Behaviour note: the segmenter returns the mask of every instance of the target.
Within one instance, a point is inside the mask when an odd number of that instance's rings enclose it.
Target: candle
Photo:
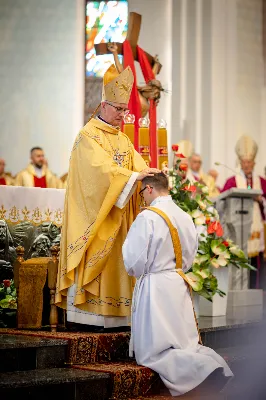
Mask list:
[[[134,145],[135,127],[134,123],[135,121],[135,116],[132,114],[127,114],[124,118],[124,126],[123,131],[129,138],[132,144]]]
[[[150,167],[150,160],[151,162],[150,155],[150,142],[149,127],[150,121],[148,117],[144,117],[139,119],[139,151],[141,155],[145,161],[148,167],[149,165]]]
[[[157,131],[158,151],[158,168],[163,170],[166,167],[168,167],[168,156],[167,137],[167,133],[166,126],[167,126],[166,122],[162,119],[157,123]]]
[[[129,124],[124,124],[124,132],[129,138],[132,144],[134,145],[134,135],[135,129],[134,124],[131,124],[127,123]]]

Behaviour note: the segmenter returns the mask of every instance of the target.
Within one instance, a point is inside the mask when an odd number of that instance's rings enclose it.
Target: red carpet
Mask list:
[[[0,329],[0,333],[4,334],[19,335],[36,336],[50,338],[67,339],[69,342],[67,363],[72,364],[83,364],[105,362],[110,362],[128,358],[128,349],[130,336],[130,332],[122,333],[104,333],[63,332],[35,331],[4,328]]]
[[[112,394],[111,398],[119,400],[139,397],[154,391],[162,383],[159,377],[156,373],[145,367],[139,366],[132,362],[124,363],[98,363],[83,365],[73,365],[74,368],[89,370],[108,373],[112,376]]]

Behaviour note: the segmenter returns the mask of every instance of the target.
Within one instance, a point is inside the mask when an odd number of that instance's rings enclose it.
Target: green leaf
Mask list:
[[[199,291],[197,291],[197,294],[203,297],[211,302],[212,302],[212,298],[213,296],[204,288]]]
[[[0,301],[0,307],[5,308],[13,308],[13,309],[17,308],[16,300],[10,295],[7,295],[5,298]]]

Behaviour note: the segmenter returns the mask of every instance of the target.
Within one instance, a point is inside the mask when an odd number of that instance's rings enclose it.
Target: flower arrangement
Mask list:
[[[16,327],[16,318],[17,300],[16,289],[14,285],[14,280],[5,279],[0,285],[0,327]]]
[[[199,234],[199,247],[191,269],[186,274],[189,281],[194,291],[200,295],[211,301],[213,296],[217,293],[221,296],[226,295],[218,287],[217,279],[215,276],[215,269],[223,267],[227,267],[231,264],[238,268],[256,269],[250,265],[244,253],[232,240],[223,237],[224,234],[222,226],[219,220],[219,215],[212,202],[208,197],[208,187],[199,182],[192,183],[186,177],[188,166],[183,155],[178,152],[178,146],[173,144],[172,149],[175,153],[175,162],[172,170],[168,172],[169,177],[170,193],[174,201],[177,205],[191,216]]]
[[[14,281],[12,280],[7,279],[0,283],[0,309],[15,309],[17,308],[17,304],[16,289],[14,285]]]

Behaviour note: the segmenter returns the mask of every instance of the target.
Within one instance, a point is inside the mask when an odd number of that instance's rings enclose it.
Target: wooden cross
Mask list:
[[[141,15],[134,12],[129,12],[129,21],[127,35],[126,40],[128,40],[131,46],[133,54],[134,60],[138,61],[136,48],[138,41],[141,25]],[[100,43],[94,45],[96,51],[96,55],[113,54],[108,50],[107,43]],[[156,61],[154,57],[149,54],[150,53],[145,52],[147,58],[152,68]],[[123,55],[123,48],[122,43],[116,43],[118,48],[117,50],[118,54]],[[160,63],[158,66],[158,75],[162,66]]]

